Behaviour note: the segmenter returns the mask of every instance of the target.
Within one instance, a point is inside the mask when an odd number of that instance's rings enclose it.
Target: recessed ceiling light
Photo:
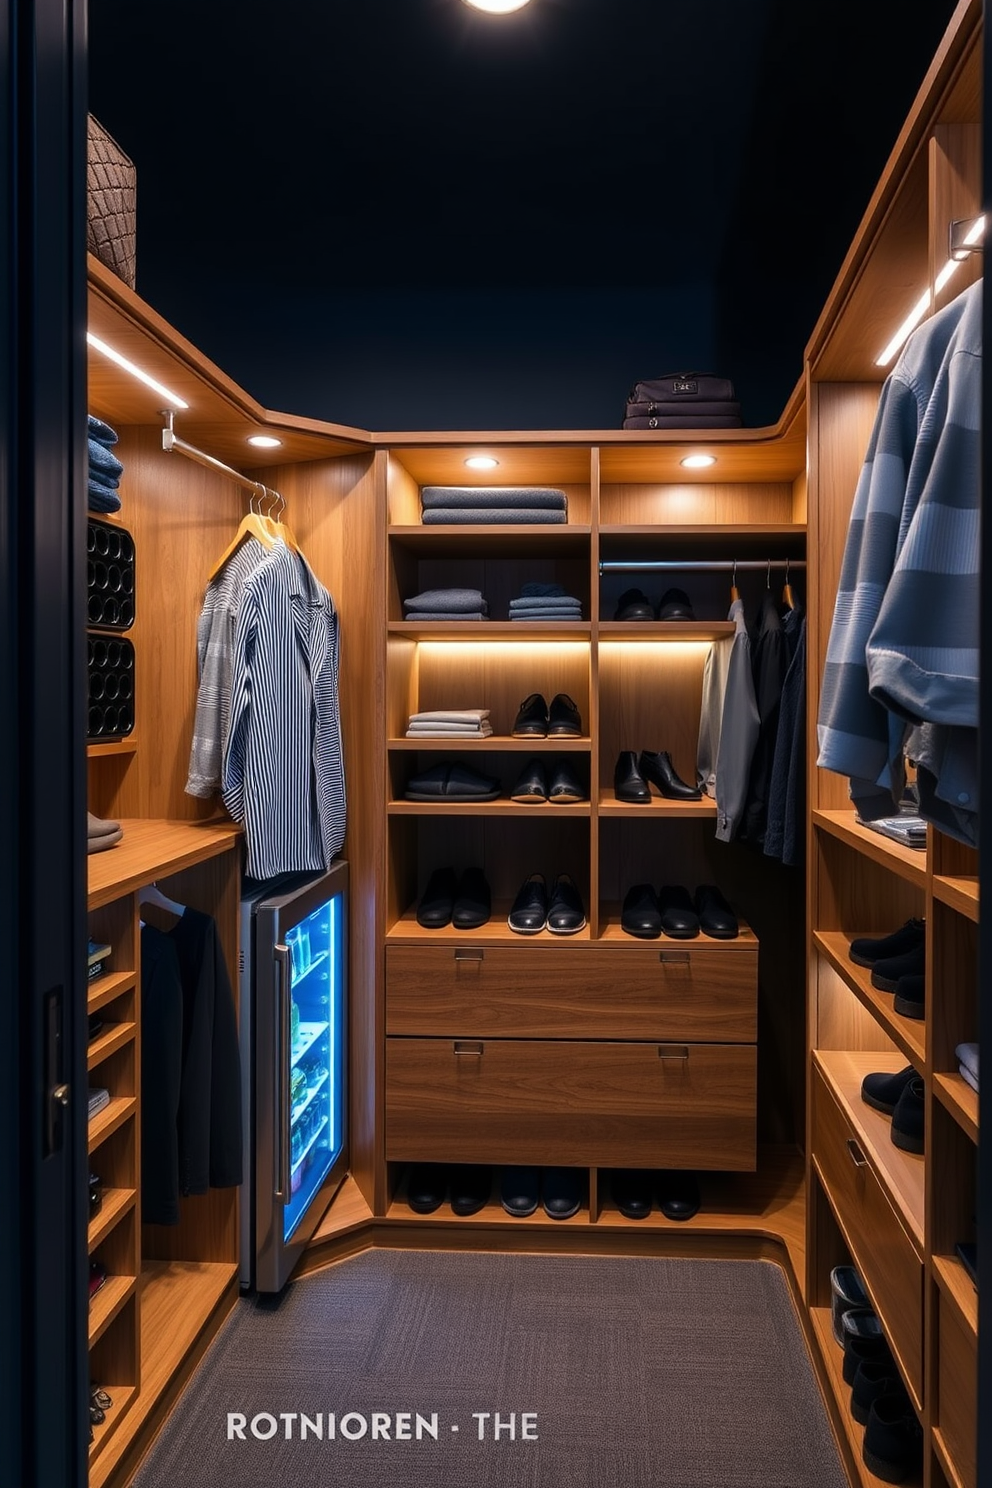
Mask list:
[[[185,410],[189,408],[188,403],[149,375],[115,349],[91,333],[87,332],[87,343],[92,347],[159,395],[175,409]]]
[[[695,454],[684,457],[680,462],[683,467],[691,469],[699,469],[706,468],[716,463],[716,457],[708,454]]]
[[[248,436],[247,442],[251,445],[258,448],[270,449],[280,447],[283,441],[273,436],[259,434],[257,435]]]
[[[465,0],[474,8],[492,14],[507,14],[518,10],[528,3],[528,0]]]
[[[499,465],[499,461],[495,457],[479,455],[467,458],[464,462],[467,468],[478,470],[491,470],[495,468]]]

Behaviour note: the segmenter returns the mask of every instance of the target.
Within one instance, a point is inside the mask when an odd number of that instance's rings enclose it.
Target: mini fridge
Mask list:
[[[268,1293],[281,1291],[345,1174],[348,1157],[346,1123],[347,863],[341,860],[321,877],[286,877],[263,884],[247,880],[241,907],[241,1048],[244,1077],[243,1108],[246,1146],[241,1208],[241,1287]]]

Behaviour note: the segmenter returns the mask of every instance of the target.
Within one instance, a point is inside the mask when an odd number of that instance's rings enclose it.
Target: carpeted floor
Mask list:
[[[242,1300],[197,1371],[135,1481],[135,1488],[442,1488],[847,1488],[783,1274],[771,1263],[418,1252],[376,1250],[293,1284],[278,1302]]]

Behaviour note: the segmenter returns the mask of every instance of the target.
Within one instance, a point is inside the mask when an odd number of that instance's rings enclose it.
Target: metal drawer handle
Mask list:
[[[484,948],[459,948],[454,950],[454,960],[457,962],[480,962],[484,960]]]
[[[690,956],[688,951],[681,951],[661,950],[659,953],[659,961],[663,964],[682,964],[689,965],[690,961]]]
[[[867,1160],[858,1142],[853,1138],[848,1138],[846,1144],[851,1158],[855,1166],[859,1168],[867,1165]]]
[[[658,1045],[658,1052],[659,1058],[664,1061],[672,1060],[676,1060],[687,1063],[689,1059],[689,1047],[686,1045],[676,1045]]]
[[[482,1057],[484,1050],[484,1045],[482,1041],[454,1041],[453,1046],[453,1051],[456,1056],[465,1056]]]

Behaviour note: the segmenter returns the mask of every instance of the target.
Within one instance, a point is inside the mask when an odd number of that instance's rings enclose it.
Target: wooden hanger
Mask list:
[[[209,572],[209,580],[215,579],[246,538],[253,537],[269,549],[273,548],[281,535],[275,531],[275,524],[267,517],[255,511],[253,504],[243,519],[233,539],[221,557]]]
[[[140,917],[155,928],[165,932],[174,929],[185,913],[185,906],[171,900],[160,891],[154,883],[140,887],[138,894],[138,902],[142,912]]]
[[[281,495],[276,492],[280,505],[276,510],[280,515],[267,517],[277,537],[284,542],[286,546],[298,555],[302,557],[300,548],[294,535],[289,527],[281,521],[281,513],[285,508],[285,501]]]
[[[791,610],[795,609],[795,600],[789,577],[789,560],[787,557],[785,580],[782,595],[782,602]]]
[[[731,589],[731,603],[738,601],[740,597],[736,581],[737,577],[737,564],[736,559],[733,562],[733,567]]]

